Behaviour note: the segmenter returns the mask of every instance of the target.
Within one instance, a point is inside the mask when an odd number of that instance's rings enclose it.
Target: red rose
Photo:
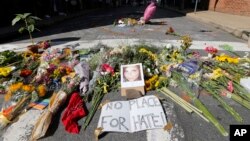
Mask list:
[[[113,76],[114,72],[114,68],[112,67],[108,64],[102,64],[101,68],[103,72],[111,73]]]
[[[26,69],[22,70],[21,71],[20,76],[25,77],[30,76],[28,75],[32,74],[32,70]]]
[[[212,46],[207,46],[205,49],[205,51],[211,54],[215,54],[219,51],[217,49]]]

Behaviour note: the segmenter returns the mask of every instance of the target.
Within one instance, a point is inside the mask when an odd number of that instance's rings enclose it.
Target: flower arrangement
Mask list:
[[[59,91],[54,93],[51,98],[50,101],[48,110],[43,113],[36,123],[32,133],[31,138],[32,140],[36,140],[44,136],[46,133],[51,122],[53,114],[57,112],[60,106],[61,106],[65,103],[67,96],[71,94],[76,88],[79,84],[80,82],[80,78],[77,74],[73,73],[63,77],[62,80],[63,84],[60,90]],[[39,88],[42,89],[44,88]]]
[[[92,100],[92,105],[89,111],[89,113],[86,118],[83,125],[83,129],[86,129],[89,124],[91,121],[102,100],[104,96],[104,95],[113,90],[117,89],[117,88],[119,85],[118,81],[119,81],[120,76],[118,72],[114,72],[114,68],[113,68],[108,64],[102,64],[100,68],[101,68],[99,72],[100,72],[101,75],[100,76],[96,81],[94,85],[95,85],[95,88],[93,94]]]
[[[218,49],[212,46],[207,46],[205,49],[205,51],[208,53],[208,57],[211,58],[218,52]]]

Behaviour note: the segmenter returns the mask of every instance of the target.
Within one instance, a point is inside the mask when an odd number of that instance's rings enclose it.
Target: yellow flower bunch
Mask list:
[[[41,97],[45,96],[46,94],[46,90],[47,92],[46,87],[45,85],[39,85],[37,88],[38,96]]]
[[[73,72],[69,74],[62,77],[61,80],[62,83],[66,83],[68,79],[69,79],[69,80],[74,78],[76,74],[77,73]]]
[[[141,48],[139,51],[140,53],[144,53],[148,55],[153,61],[156,61],[157,60],[157,56],[150,51],[146,50],[145,48]]]
[[[12,67],[0,67],[0,76],[4,76],[5,77],[9,75],[10,73],[14,68]]]
[[[15,92],[20,89],[23,85],[23,83],[21,82],[20,82],[10,85],[9,90],[11,92]]]
[[[226,62],[236,64],[240,63],[239,62],[239,58],[234,58],[224,54],[219,55],[221,56],[217,56],[216,55],[215,60],[222,62]]]
[[[175,49],[172,53],[170,57],[171,57],[170,60],[174,62],[182,63],[183,61],[183,59],[181,59],[181,54],[179,50]]]
[[[181,39],[181,48],[184,50],[188,49],[192,44],[192,38],[188,35],[184,35],[186,36],[182,36]]]
[[[153,89],[158,87],[159,85],[159,81],[158,80],[159,76],[157,75],[153,75],[151,78],[145,81],[146,91],[149,91]]]
[[[221,76],[223,76],[223,72],[220,68],[216,68],[218,69],[213,70],[212,74],[211,79],[216,79]]]
[[[35,87],[29,84],[30,85],[24,85],[22,86],[22,90],[27,92],[30,93],[33,91],[34,91]]]

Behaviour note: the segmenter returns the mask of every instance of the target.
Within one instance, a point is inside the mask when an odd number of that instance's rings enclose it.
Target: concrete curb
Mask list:
[[[250,37],[250,34],[248,34],[248,31],[236,29],[228,26],[222,25],[218,23],[212,21],[208,19],[196,16],[195,13],[187,13],[186,16],[196,20],[199,21],[206,23],[211,24],[217,28],[221,29],[237,37],[245,40],[248,41]]]
[[[177,47],[181,46],[180,45],[180,40],[162,40],[142,39],[103,39],[101,40],[89,40],[73,41],[69,42],[65,41],[57,42],[52,43],[53,48],[63,48],[69,46],[75,46],[75,49],[90,48],[95,47],[99,44],[106,45],[110,47],[126,46],[128,45],[132,46],[133,45],[144,44],[151,45],[159,47],[163,47],[167,45],[169,43]],[[190,49],[199,50],[204,50],[205,46],[205,44],[207,45],[211,45],[217,47],[221,45],[227,44],[233,47],[233,50],[236,51],[250,52],[250,48],[248,48],[246,43],[234,42],[213,41],[193,41],[192,45],[191,45]],[[8,44],[0,45],[0,51],[8,50],[12,50],[17,51],[17,52],[26,50],[28,44],[30,43],[17,43],[15,44]],[[222,48],[218,48],[218,50],[223,50]]]

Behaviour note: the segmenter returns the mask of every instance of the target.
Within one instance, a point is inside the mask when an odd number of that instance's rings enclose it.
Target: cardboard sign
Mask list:
[[[166,123],[166,118],[160,102],[158,98],[157,97],[152,95],[153,96],[147,96],[127,101],[122,101],[110,102],[106,104],[102,107],[102,109],[98,124],[98,128],[102,128],[103,130],[101,131],[129,132],[133,132],[150,129],[160,128],[164,128],[167,122]]]

